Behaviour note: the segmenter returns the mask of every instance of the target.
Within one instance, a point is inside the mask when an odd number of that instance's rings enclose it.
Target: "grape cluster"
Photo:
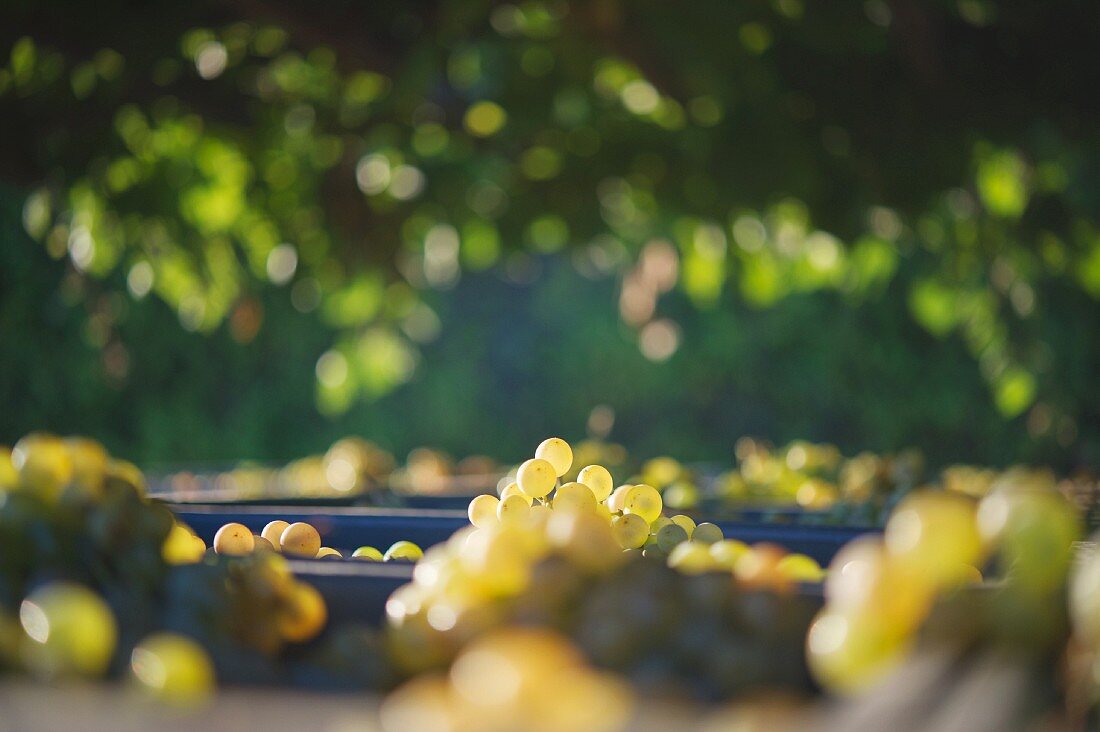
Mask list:
[[[888,520],[883,538],[865,536],[850,543],[832,560],[825,583],[826,604],[807,636],[807,657],[816,678],[825,688],[842,693],[860,693],[904,662],[919,643],[949,643],[955,647],[978,643],[996,643],[1042,656],[1064,641],[1064,590],[1076,540],[1082,531],[1080,514],[1061,496],[1049,474],[1016,470],[992,482],[980,502],[960,491],[927,489],[912,492],[900,502]],[[999,580],[992,586],[972,589],[982,578],[981,567]]]

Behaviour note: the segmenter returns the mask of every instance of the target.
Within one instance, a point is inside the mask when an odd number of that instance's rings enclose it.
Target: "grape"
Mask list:
[[[710,553],[708,545],[695,541],[685,541],[676,546],[670,553],[668,559],[668,565],[682,572],[689,574],[697,574],[715,569],[715,562]]]
[[[670,518],[660,514],[654,521],[650,523],[650,534],[655,535],[663,528],[668,525],[673,523]]]
[[[377,548],[370,546],[361,546],[354,551],[351,558],[367,561],[383,561],[383,554]]]
[[[909,646],[903,634],[883,633],[881,623],[865,622],[866,618],[827,608],[818,615],[807,636],[807,660],[814,677],[825,687],[833,691],[848,694],[864,691],[902,660]]]
[[[552,505],[555,510],[578,510],[591,511],[595,509],[596,501],[591,490],[586,485],[576,482],[570,482],[562,485],[555,491]]]
[[[511,482],[500,492],[500,500],[503,500],[513,495],[521,496],[529,506],[532,505],[534,499],[522,491],[516,482]]]
[[[596,571],[604,571],[618,563],[621,559],[622,552],[611,526],[605,521],[592,513],[572,512],[553,512],[546,524],[546,536],[549,543],[578,566]],[[648,526],[644,531],[648,536]]]
[[[548,461],[552,465],[555,472],[555,477],[563,476],[568,472],[573,460],[572,450],[567,442],[559,438],[548,438],[541,443],[536,450],[535,457]]]
[[[338,559],[342,559],[342,554],[338,551],[332,548],[323,546],[319,550],[315,558],[320,559],[333,558]]]
[[[776,569],[784,578],[797,582],[819,582],[824,578],[825,572],[814,559],[804,554],[794,553],[786,556],[779,560]]]
[[[616,488],[606,500],[608,507],[611,512],[621,512],[624,510],[626,497],[629,491],[633,489],[634,485],[623,485]]]
[[[607,469],[599,465],[589,465],[578,472],[577,481],[589,487],[597,501],[601,502],[606,500],[611,494],[614,486],[612,476]]]
[[[670,523],[660,529],[655,536],[657,545],[661,551],[667,553],[672,551],[677,545],[688,540],[688,534],[683,527],[675,523]]]
[[[499,502],[497,509],[497,519],[501,524],[514,525],[524,522],[530,517],[532,509],[531,505],[523,498],[517,495],[513,495]]]
[[[874,612],[881,621],[903,632],[911,631],[918,626],[928,612],[934,589],[922,576],[911,575],[895,565],[879,537],[867,536],[853,540],[843,547],[833,559],[826,575],[824,589],[829,606],[847,614]]]
[[[691,535],[692,541],[705,544],[713,544],[723,540],[724,536],[721,530],[716,524],[705,522],[697,525]]]
[[[645,483],[660,487],[668,486],[680,478],[684,469],[678,461],[671,457],[663,456],[648,460],[643,466],[641,473]]]
[[[671,522],[678,525],[683,528],[690,539],[696,527],[695,521],[688,516],[680,514],[671,517]]]
[[[213,544],[215,552],[221,555],[236,556],[241,556],[249,554],[254,550],[255,544],[253,535],[249,529],[240,523],[227,523],[221,527],[215,535]]]
[[[68,450],[72,466],[72,482],[95,495],[99,495],[108,470],[109,456],[105,449],[97,442],[88,438],[76,437],[69,437],[64,442]]]
[[[728,569],[732,571],[735,566],[738,559],[750,549],[748,545],[740,541],[734,540],[721,540],[713,543],[709,545],[709,552],[716,565],[724,569]]]
[[[205,544],[200,548],[193,533],[183,524],[176,523],[172,527],[161,548],[162,559],[169,564],[190,564],[200,561],[206,549]]]
[[[773,544],[763,542],[754,545],[746,552],[740,556],[734,566],[734,576],[744,585],[755,588],[768,587],[775,589],[785,589],[789,583],[789,579],[779,570],[779,565],[788,555],[783,548]]]
[[[281,537],[283,533],[290,524],[282,520],[274,520],[265,525],[260,535],[271,544],[275,551],[281,551]]]
[[[614,536],[619,545],[623,549],[641,548],[649,537],[650,526],[640,516],[631,514],[614,517],[611,523]]]
[[[642,484],[634,486],[627,494],[624,503],[624,512],[638,515],[648,523],[654,522],[661,513],[663,506],[661,496],[656,489],[649,485]]]
[[[320,535],[314,527],[304,522],[296,522],[287,526],[280,536],[279,543],[282,553],[292,556],[309,558],[315,557],[322,545]]]
[[[72,675],[93,677],[102,675],[106,671],[116,646],[118,631],[115,619],[110,609],[98,594],[83,586],[66,582],[56,582],[44,586],[33,592],[22,602],[19,615],[25,634],[32,642],[28,649],[27,662],[36,673],[48,679]]]
[[[956,581],[960,564],[971,565],[980,564],[984,555],[983,544],[975,519],[976,507],[972,500],[959,494],[941,491],[924,490],[911,493],[898,505],[887,523],[884,536],[885,547],[903,570],[923,577],[933,584],[952,583]]]
[[[1052,490],[1011,487],[1012,485],[995,490],[981,502],[978,512],[978,526],[983,538],[999,549],[1001,561],[1007,568],[1007,575],[1014,583],[1027,589],[1044,592],[1061,586],[1073,560],[1073,544],[1082,534],[1081,518],[1076,510],[1058,493]]]
[[[681,509],[689,509],[694,507],[698,504],[699,498],[699,490],[695,485],[684,482],[677,482],[665,488],[662,493],[663,499],[666,506],[670,508]]]
[[[327,608],[323,598],[317,590],[310,585],[300,582],[294,582],[284,605],[279,608],[276,614],[276,624],[280,635],[286,640],[292,642],[303,642],[311,639],[320,633],[327,620]]]
[[[517,470],[517,483],[522,491],[532,498],[543,498],[552,491],[555,485],[557,475],[552,464],[543,459],[536,458],[525,461]]]
[[[131,674],[141,688],[160,700],[176,706],[191,707],[206,701],[213,693],[215,681],[213,664],[204,649],[191,639],[171,633],[158,633],[146,638],[135,647],[131,655]]]
[[[415,561],[419,559],[423,556],[423,551],[415,543],[408,541],[399,541],[392,544],[383,556],[384,561],[401,560]]]
[[[253,552],[274,552],[275,550],[273,545],[261,535],[253,534],[254,546]]]
[[[57,437],[43,433],[31,433],[18,441],[12,451],[12,464],[18,473],[20,486],[49,499],[55,499],[69,482],[73,475],[73,467],[70,454],[64,443]]]
[[[482,494],[474,498],[470,503],[468,509],[468,516],[471,524],[480,528],[485,528],[497,523],[497,508],[501,501],[495,496],[487,494]]]

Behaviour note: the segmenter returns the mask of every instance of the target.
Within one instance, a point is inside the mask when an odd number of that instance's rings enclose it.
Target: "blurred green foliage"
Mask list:
[[[1069,465],[1098,459],[1096,301],[1100,296],[1100,130],[1089,36],[1100,7],[1075,0],[1046,4],[983,1],[810,4],[795,0],[674,4],[650,2],[352,3],[105,2],[73,6],[13,0],[0,27],[0,169],[13,187],[4,192],[3,440],[35,424],[91,432],[122,453],[153,459],[292,456],[320,447],[342,430],[366,431],[401,450],[419,441],[513,457],[549,431],[572,436],[599,403],[616,409],[614,437],[645,451],[670,450],[689,458],[724,458],[739,433],[834,440],[852,448],[924,447],[936,461],[1039,459]]]

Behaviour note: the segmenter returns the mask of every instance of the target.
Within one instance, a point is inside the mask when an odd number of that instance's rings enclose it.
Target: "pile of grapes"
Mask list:
[[[215,535],[212,549],[214,553],[227,556],[245,556],[255,553],[276,552],[293,558],[335,560],[344,559],[344,554],[339,550],[322,545],[321,535],[315,527],[305,522],[288,523],[282,520],[273,520],[266,524],[260,534],[254,534],[243,524],[233,522],[223,525]],[[384,553],[375,547],[364,545],[349,553],[348,558],[368,562],[415,561],[424,555],[422,549],[412,541],[402,540],[393,543]],[[207,551],[204,543],[185,524],[177,523],[174,532],[175,544],[179,547],[177,563],[190,563],[200,561]]]

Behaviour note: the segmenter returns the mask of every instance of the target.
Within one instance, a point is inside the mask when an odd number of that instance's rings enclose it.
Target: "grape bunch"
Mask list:
[[[1048,473],[1015,471],[992,483],[981,502],[958,490],[917,490],[904,497],[889,518],[883,538],[866,536],[849,543],[832,561],[825,582],[825,605],[807,636],[807,657],[816,679],[827,689],[844,694],[860,694],[905,662],[915,648],[929,646],[955,648],[997,645],[1041,659],[1057,653],[1065,643],[1065,585],[1073,555],[1073,547],[1082,530],[1080,515],[1057,490]],[[974,587],[983,577],[980,567],[997,580],[992,586]]]

